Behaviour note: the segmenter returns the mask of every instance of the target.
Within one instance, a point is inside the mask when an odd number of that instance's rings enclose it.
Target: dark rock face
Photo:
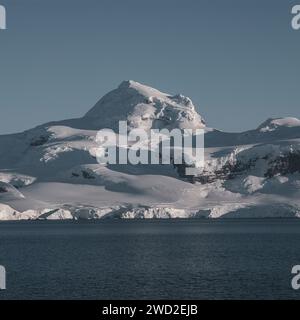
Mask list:
[[[192,176],[186,176],[185,173],[186,165],[175,165],[178,173],[181,178],[184,178],[193,183],[198,182],[205,184],[214,182],[218,180],[226,180],[233,179],[237,176],[242,174],[248,171],[255,166],[255,162],[259,159],[255,158],[246,163],[240,161],[232,162],[228,162],[220,169],[213,172],[205,172],[205,169],[202,175],[196,176],[190,177]]]
[[[282,175],[293,174],[299,172],[300,174],[300,151],[296,151],[283,154],[275,159],[269,160],[269,156],[265,156],[261,158],[257,157],[245,162],[239,160],[233,161],[229,161],[220,169],[210,172],[203,171],[202,175],[191,177],[185,175],[186,165],[174,165],[180,177],[183,178],[192,183],[199,182],[202,184],[212,183],[218,180],[228,180],[233,179],[240,175],[249,173],[257,165],[257,161],[259,160],[270,161],[266,164],[268,165],[268,169],[263,176],[267,178],[271,178],[277,175]]]
[[[6,188],[2,187],[0,187],[0,193],[4,193],[8,192]]]
[[[297,172],[300,172],[300,153],[299,151],[297,152],[291,152],[285,155],[283,155],[270,163],[270,167],[268,171],[266,172],[265,177],[270,178],[274,176],[279,174],[284,175],[289,174],[293,174]]]
[[[48,142],[49,138],[50,137],[45,136],[41,136],[36,139],[31,141],[30,145],[34,147],[41,146]]]
[[[82,171],[82,175],[84,179],[94,179],[96,178],[92,175],[93,174],[87,171]]]
[[[81,176],[78,174],[73,172],[72,175],[72,177],[76,177],[77,178]]]
[[[92,173],[93,172],[90,172],[86,170],[82,170],[81,173],[81,174],[84,179],[88,179],[90,180],[95,179],[95,178]],[[79,178],[80,176],[80,174],[75,172],[72,172],[71,175],[73,178]]]

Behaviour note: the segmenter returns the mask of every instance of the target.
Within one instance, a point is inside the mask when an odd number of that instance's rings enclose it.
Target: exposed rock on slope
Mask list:
[[[133,81],[125,81],[116,89],[106,95],[82,118],[48,123],[22,133],[0,136],[0,220],[43,219],[155,218],[192,218],[249,217],[300,217],[300,120],[293,118],[269,119],[256,129],[240,133],[227,133],[206,127],[203,119],[197,112],[195,107],[190,99],[181,95],[170,95]],[[117,130],[119,120],[127,121],[129,128],[142,128],[148,130],[154,128],[181,128],[205,128],[205,167],[202,173],[188,179],[184,176],[185,166],[159,165],[99,165],[96,160],[96,136],[99,129],[108,128]]]

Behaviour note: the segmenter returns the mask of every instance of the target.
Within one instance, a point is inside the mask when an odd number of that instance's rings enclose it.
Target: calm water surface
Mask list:
[[[291,269],[293,265],[300,264],[300,221],[284,219],[273,220],[227,220],[209,221],[203,220],[127,221],[55,222],[8,222],[0,223],[0,264],[7,268],[7,291],[0,291],[0,299],[248,299],[275,299],[300,298],[300,292],[291,289]]]

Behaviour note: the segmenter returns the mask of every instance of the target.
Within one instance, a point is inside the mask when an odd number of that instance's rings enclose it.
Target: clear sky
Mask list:
[[[300,31],[294,31],[291,27],[291,8],[300,1],[276,0],[85,0],[0,0],[0,4],[6,5],[8,29],[0,32],[0,133],[21,131],[48,121],[81,116],[89,110],[101,96],[118,86],[122,80],[130,79],[147,84],[169,93],[181,93],[190,97],[198,107],[201,114],[210,126],[229,131],[239,131],[256,127],[268,117],[291,116],[300,117]]]

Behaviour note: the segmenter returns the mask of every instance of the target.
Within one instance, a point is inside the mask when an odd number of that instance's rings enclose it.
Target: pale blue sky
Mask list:
[[[48,121],[81,116],[89,110],[101,96],[117,86],[122,80],[131,79],[153,86],[165,92],[182,93],[192,98],[209,125],[227,131],[237,131],[256,127],[268,117],[289,116],[300,117],[300,32],[291,29],[291,8],[297,1],[279,0],[84,0],[0,0],[7,10],[8,30],[0,32],[0,133],[21,131]]]

